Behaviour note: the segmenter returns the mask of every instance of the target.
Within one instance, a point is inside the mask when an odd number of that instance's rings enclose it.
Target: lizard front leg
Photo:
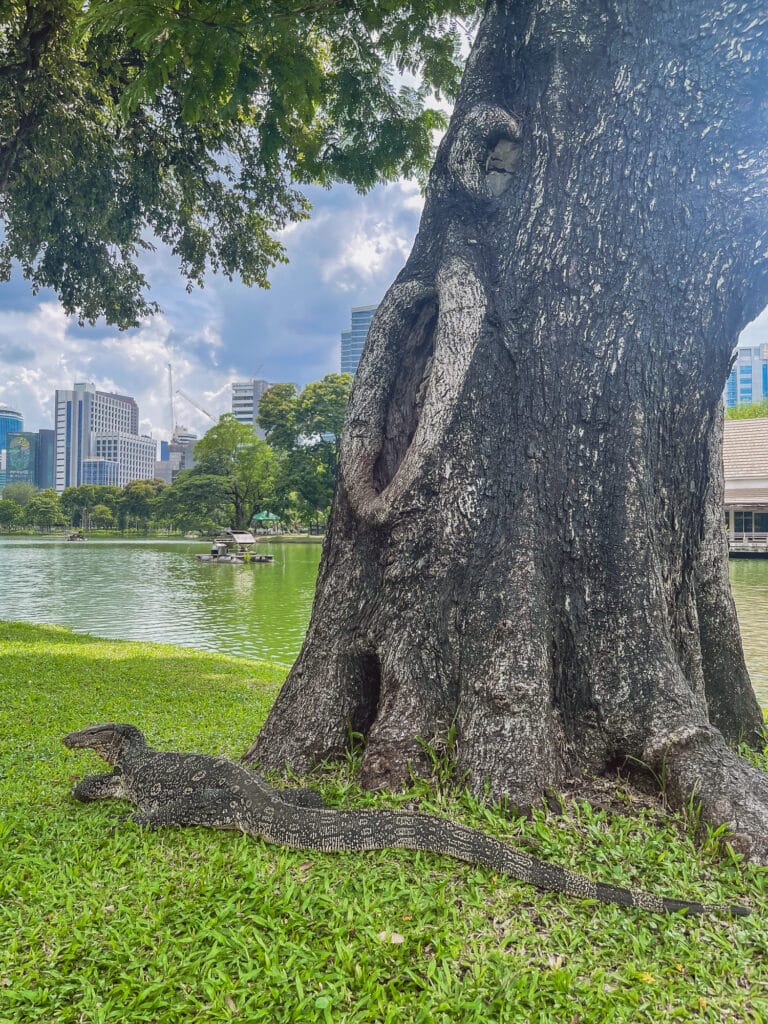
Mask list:
[[[118,799],[124,797],[124,789],[122,775],[119,771],[94,775],[86,776],[73,788],[72,795],[78,800],[84,802],[114,798]]]

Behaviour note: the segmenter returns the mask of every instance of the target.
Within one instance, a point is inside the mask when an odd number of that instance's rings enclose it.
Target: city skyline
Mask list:
[[[170,254],[159,250],[146,258],[147,276],[163,312],[134,331],[120,332],[101,323],[83,328],[65,315],[53,292],[32,295],[28,284],[17,276],[0,287],[0,404],[20,409],[27,432],[53,427],[55,389],[69,387],[74,380],[92,380],[99,390],[135,395],[141,411],[140,431],[160,439],[171,436],[166,363],[173,363],[174,383],[215,416],[231,410],[231,382],[255,378],[304,384],[340,370],[340,337],[349,327],[350,309],[379,303],[405,261],[416,234],[423,197],[414,182],[397,182],[360,196],[347,186],[307,190],[315,206],[310,220],[290,226],[282,235],[290,262],[273,270],[271,290],[247,289],[241,284],[210,276],[205,288],[187,293]],[[183,397],[177,396],[177,423],[203,434],[211,422]],[[740,345],[768,344],[768,309],[741,333]]]
[[[340,332],[348,327],[351,307],[378,303],[406,260],[417,228],[423,198],[414,182],[398,182],[360,197],[348,186],[308,190],[315,207],[310,220],[289,227],[282,236],[290,262],[273,270],[271,290],[250,289],[211,275],[204,288],[188,294],[168,252],[149,253],[146,272],[163,312],[137,329],[122,333],[101,323],[81,328],[65,314],[52,292],[32,296],[27,282],[17,277],[0,287],[0,403],[20,408],[26,431],[53,426],[53,393],[77,380],[92,380],[99,390],[135,395],[141,411],[140,431],[161,438],[170,434],[166,363],[173,363],[174,383],[217,417],[231,409],[231,381],[258,378],[304,384],[340,370]],[[178,395],[177,422],[202,434],[211,422]]]

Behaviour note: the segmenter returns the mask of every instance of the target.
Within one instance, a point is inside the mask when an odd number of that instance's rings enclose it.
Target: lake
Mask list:
[[[4,538],[0,538],[2,577],[0,588],[0,618],[61,625],[103,637],[164,642],[291,664],[299,650],[308,623],[321,547],[314,543],[272,543],[260,549],[274,555],[273,563],[242,565],[214,565],[196,562],[195,555],[209,551],[209,544],[191,541],[127,540],[90,540],[84,543],[67,542],[60,538]],[[730,570],[747,660],[754,686],[764,706],[768,705],[768,560],[731,560]]]
[[[245,565],[198,563],[195,554],[210,552],[210,544],[191,541],[122,540],[90,539],[84,543],[58,539],[1,538],[0,618],[61,625],[103,637],[170,643],[289,664],[297,657],[309,618],[321,548],[317,543],[267,544],[256,549],[274,555],[274,562]]]
[[[763,707],[768,707],[768,559],[751,559],[731,559],[729,565],[731,584],[737,610],[745,655],[752,682]]]

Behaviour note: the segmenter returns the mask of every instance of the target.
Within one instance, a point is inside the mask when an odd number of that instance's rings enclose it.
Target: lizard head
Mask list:
[[[87,748],[93,750],[111,765],[115,765],[124,753],[129,749],[143,748],[147,745],[144,735],[137,727],[127,724],[106,723],[91,726],[82,730],[70,733],[63,738],[64,745],[69,748]]]

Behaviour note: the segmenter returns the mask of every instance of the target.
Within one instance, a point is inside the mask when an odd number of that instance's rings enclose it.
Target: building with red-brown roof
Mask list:
[[[761,541],[768,537],[768,418],[725,419],[723,451],[725,486],[725,507],[726,523],[732,539],[742,539],[743,535],[761,534]]]

